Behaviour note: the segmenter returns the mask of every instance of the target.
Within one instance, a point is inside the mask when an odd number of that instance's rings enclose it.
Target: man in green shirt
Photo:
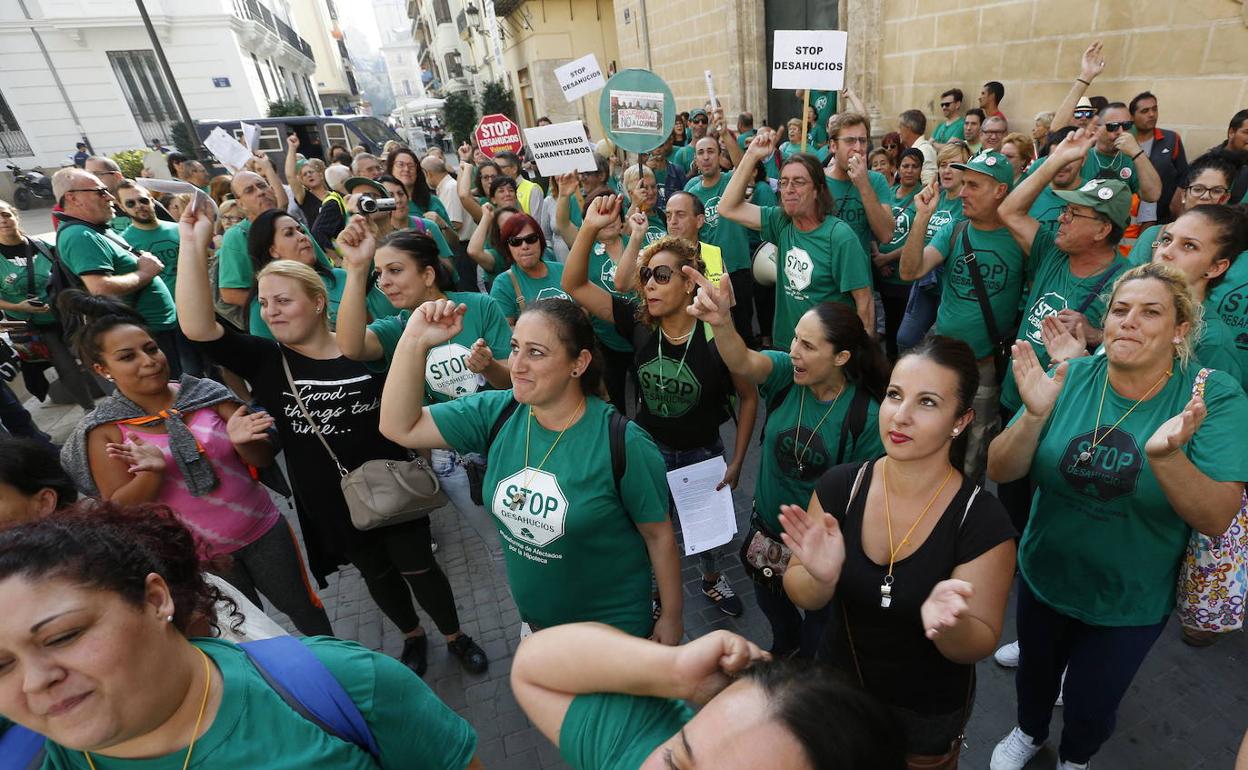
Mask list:
[[[720,201],[735,172],[721,171],[721,153],[718,139],[707,135],[695,143],[695,162],[700,175],[687,182],[685,191],[701,201],[704,211],[704,223],[700,231],[700,238],[721,249],[725,269],[732,283],[737,302],[732,310],[735,327],[747,344],[753,339],[752,327],[753,309],[753,280],[747,230],[741,225],[720,216],[718,209]]]
[[[1025,255],[999,217],[998,209],[1012,187],[1014,171],[1005,155],[985,150],[964,163],[951,164],[964,172],[960,194],[965,219],[969,221],[957,243],[952,239],[959,222],[951,222],[939,230],[929,245],[924,246],[924,232],[939,200],[933,188],[926,188],[915,198],[916,216],[900,260],[901,278],[915,280],[948,261],[942,277],[941,300],[935,323],[935,333],[967,341],[979,363],[980,383],[973,402],[975,417],[970,429],[964,472],[971,478],[980,478],[984,471],[988,444],[999,428],[1000,379],[994,359],[1014,329],[1023,290]],[[1000,339],[993,339],[972,271],[979,272],[992,320]]]
[[[692,133],[686,145],[674,149],[670,158],[671,162],[688,175],[694,170],[695,155],[697,142],[708,135],[708,129],[710,121],[708,113],[703,108],[696,108],[690,111],[689,124]]]
[[[972,155],[979,153],[983,149],[982,134],[982,127],[986,117],[982,109],[976,108],[968,110],[963,120],[963,129],[964,139]]]
[[[241,171],[231,180],[231,191],[242,207],[246,219],[226,231],[217,253],[219,290],[222,300],[228,304],[246,308],[249,304],[254,282],[254,270],[246,245],[252,221],[265,211],[274,208],[286,209],[286,194],[271,162],[265,157],[253,164],[259,171],[249,170]],[[323,250],[313,238],[313,246],[319,260],[324,257]],[[301,225],[302,230],[311,237],[311,233]]]
[[[736,141],[743,153],[748,146],[749,142],[757,132],[754,127],[754,119],[752,113],[747,111],[739,113],[737,121],[737,134]]]
[[[110,193],[116,201],[120,185],[126,180],[117,163],[112,159],[105,156],[91,156],[86,161],[83,169],[93,174],[107,187]],[[109,223],[114,232],[121,233],[129,226],[130,220],[127,214],[115,206],[113,219]]]
[[[870,254],[872,241],[885,244],[890,241],[895,223],[891,208],[892,196],[888,182],[880,173],[870,170],[866,158],[870,127],[866,118],[856,113],[842,113],[830,122],[829,129],[833,158],[825,168],[825,181],[833,200],[832,214],[846,222],[859,238],[864,253]]]
[[[1127,105],[1115,101],[1101,110],[1100,125],[1104,129],[1099,132],[1094,146],[1089,148],[1081,173],[1082,180],[1118,178],[1127,183],[1133,193],[1138,193],[1143,202],[1156,202],[1161,195],[1162,183],[1158,173],[1132,133],[1133,123]]]
[[[939,151],[952,139],[963,139],[963,130],[964,120],[961,114],[963,95],[962,89],[954,88],[942,93],[940,103],[941,109],[947,121],[933,130],[932,139],[933,143]]]

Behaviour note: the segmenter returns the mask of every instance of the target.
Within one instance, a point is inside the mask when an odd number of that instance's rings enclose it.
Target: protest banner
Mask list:
[[[518,153],[523,147],[520,130],[516,123],[504,115],[500,114],[491,114],[483,117],[474,132],[474,136],[478,146],[484,154],[491,158],[504,151]]]
[[[573,101],[603,88],[607,83],[594,54],[591,53],[555,69],[555,74],[561,88],[564,97],[567,102]]]
[[[525,141],[542,177],[551,177],[573,172],[593,172],[597,170],[594,154],[594,148],[587,140],[583,124],[578,120],[544,126],[524,129]]]
[[[776,89],[811,89],[837,91],[843,89],[847,39],[847,33],[843,31],[775,30],[774,37],[771,88]]]

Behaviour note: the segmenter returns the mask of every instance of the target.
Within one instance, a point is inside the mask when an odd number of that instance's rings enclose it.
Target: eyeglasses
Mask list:
[[[1128,131],[1133,128],[1134,122],[1129,120],[1125,121],[1108,122],[1104,124],[1104,126],[1108,132]]]
[[[1104,221],[1101,216],[1076,213],[1071,207],[1065,205],[1061,210],[1058,216],[1059,220],[1070,221],[1076,218],[1083,218],[1100,221]]]
[[[1089,119],[1095,115],[1095,109],[1077,109],[1073,111],[1073,117],[1080,119]]]
[[[107,187],[99,186],[101,187],[88,188],[69,190],[65,192],[66,195],[74,193],[94,193],[100,197],[105,198],[110,196],[110,193]]]
[[[1008,132],[1004,129],[996,130],[983,129],[982,132],[984,135],[991,136],[1003,136]]]
[[[153,202],[151,198],[145,196],[126,200],[123,204],[125,208],[133,208],[139,205],[149,205]]]
[[[1210,187],[1203,185],[1192,185],[1184,189],[1196,198],[1206,198],[1215,199],[1227,194],[1230,189],[1224,186],[1216,186]]]
[[[538,233],[532,233],[525,236],[514,236],[508,239],[507,244],[512,247],[518,247],[524,244],[535,244],[539,242],[541,237]]]
[[[796,189],[808,186],[812,183],[808,178],[794,177],[796,178],[781,178],[778,183],[778,187],[782,190],[792,188]]]
[[[648,283],[652,277],[658,285],[665,285],[669,284],[675,272],[670,266],[662,265],[652,269],[648,266],[644,266],[639,269],[639,276],[642,284]]]
[[[850,145],[860,145],[865,146],[869,144],[869,140],[868,137],[838,137],[835,141],[844,143]]]

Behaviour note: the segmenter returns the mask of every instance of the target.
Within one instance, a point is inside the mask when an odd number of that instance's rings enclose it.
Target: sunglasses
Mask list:
[[[139,198],[130,199],[124,202],[124,208],[133,208],[139,205],[149,205],[152,203],[152,199],[148,197],[137,197]]]
[[[709,121],[704,118],[699,118],[691,121],[692,123],[697,124],[707,125]]]
[[[1129,120],[1128,121],[1108,122],[1104,124],[1106,130],[1110,132],[1127,131],[1131,130],[1133,128],[1134,122]]]
[[[93,193],[102,198],[109,197],[110,194],[108,188],[102,186],[100,187],[78,189],[66,191],[66,195],[74,193]]]
[[[945,108],[949,108],[953,106],[954,102],[941,102],[939,107]]]
[[[525,236],[514,236],[508,239],[507,244],[512,247],[518,247],[524,244],[535,244],[539,242],[541,237],[539,234],[533,233]]]
[[[1082,119],[1092,118],[1095,114],[1095,109],[1077,109],[1073,111],[1074,117]]]
[[[668,285],[672,279],[674,272],[672,268],[666,265],[662,265],[652,269],[648,266],[644,266],[639,269],[639,274],[642,284],[648,283],[652,277],[658,285]]]

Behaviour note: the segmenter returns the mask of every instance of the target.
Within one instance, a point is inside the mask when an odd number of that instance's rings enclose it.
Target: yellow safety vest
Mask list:
[[[517,196],[520,206],[524,213],[531,215],[530,207],[531,193],[538,185],[522,176],[517,181]]]

